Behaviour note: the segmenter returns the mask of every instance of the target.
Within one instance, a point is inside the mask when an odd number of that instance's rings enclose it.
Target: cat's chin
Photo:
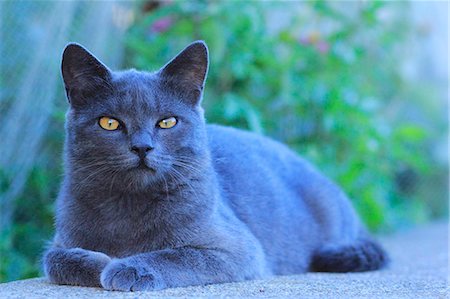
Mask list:
[[[148,169],[142,169],[134,168],[122,177],[122,190],[126,190],[128,192],[140,192],[146,190],[150,187],[155,184],[156,176],[154,172]]]
[[[151,166],[149,166],[148,163],[144,164],[140,164],[128,170],[122,177],[122,186],[129,192],[138,192],[147,191],[154,188],[155,186],[159,186],[162,180],[161,176],[164,171],[163,169],[158,170]]]
[[[156,169],[148,164],[149,163],[139,163],[135,170],[139,172],[142,172],[143,174],[147,173],[154,174],[156,173]]]

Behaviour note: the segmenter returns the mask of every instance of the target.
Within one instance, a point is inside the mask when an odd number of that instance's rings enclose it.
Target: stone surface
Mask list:
[[[0,298],[111,298],[199,297],[275,297],[290,298],[294,297],[305,298],[362,298],[366,297],[381,298],[450,298],[448,263],[448,224],[441,222],[380,239],[390,254],[392,261],[390,267],[381,271],[361,273],[341,274],[309,273],[300,275],[275,277],[270,279],[237,283],[169,289],[163,291],[127,293],[106,291],[102,289],[52,285],[43,278],[31,279],[0,284]]]

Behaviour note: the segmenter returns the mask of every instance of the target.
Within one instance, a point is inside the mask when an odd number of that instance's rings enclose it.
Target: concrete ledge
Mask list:
[[[363,297],[386,298],[450,298],[450,289],[448,283],[448,224],[443,222],[380,239],[392,257],[392,264],[387,270],[363,273],[339,274],[309,273],[301,275],[275,277],[268,280],[253,281],[196,287],[179,288],[153,292],[145,292],[127,293],[106,291],[102,289],[52,285],[43,278],[31,279],[0,284],[0,298],[131,298],[184,297],[275,297],[290,298],[294,297],[307,298],[359,298]]]

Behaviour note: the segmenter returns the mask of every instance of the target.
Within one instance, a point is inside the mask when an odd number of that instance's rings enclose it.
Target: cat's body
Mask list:
[[[207,54],[205,44],[197,42],[187,48],[159,72],[151,74],[133,71],[112,73],[78,45],[69,45],[64,54],[63,74],[71,107],[67,116],[66,161],[65,179],[58,199],[56,223],[57,231],[53,245],[44,256],[44,269],[50,280],[55,283],[97,286],[118,290],[148,290],[190,285],[236,281],[266,277],[270,275],[302,273],[309,270],[342,272],[373,270],[385,265],[386,256],[380,247],[370,239],[344,194],[336,186],[288,148],[267,138],[235,129],[205,124],[200,103],[202,90],[207,68]],[[121,127],[110,132],[100,128],[96,120],[105,116],[120,119]],[[177,124],[172,128],[162,129],[155,124],[176,115]]]
[[[337,187],[316,170],[313,166],[283,145],[258,135],[234,129],[217,126],[210,126],[208,131],[214,167],[219,178],[219,184],[223,192],[222,200],[254,235],[262,246],[270,269],[275,274],[291,274],[307,271],[314,251],[328,244],[350,244],[363,234],[361,226],[348,200]]]

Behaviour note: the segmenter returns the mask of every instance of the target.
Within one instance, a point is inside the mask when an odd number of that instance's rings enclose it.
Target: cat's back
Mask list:
[[[259,134],[231,127],[213,124],[207,124],[207,130],[210,148],[213,158],[217,160],[212,163],[221,162],[216,159],[221,159],[232,158],[241,162],[237,166],[246,164],[249,162],[260,162],[254,167],[260,167],[266,165],[270,165],[275,166],[284,161],[289,162],[297,159],[299,163],[302,159],[286,146],[281,143]],[[264,159],[260,160],[262,156]]]
[[[301,169],[310,171],[314,171],[312,165],[303,159],[285,145],[269,138],[258,134],[230,127],[218,125],[207,125],[207,130],[213,165],[219,172],[232,173],[236,176],[241,177],[247,177],[249,181],[256,181],[263,176],[268,175],[273,176],[273,179],[282,179],[284,184],[289,184],[291,180],[290,175],[297,173]]]

